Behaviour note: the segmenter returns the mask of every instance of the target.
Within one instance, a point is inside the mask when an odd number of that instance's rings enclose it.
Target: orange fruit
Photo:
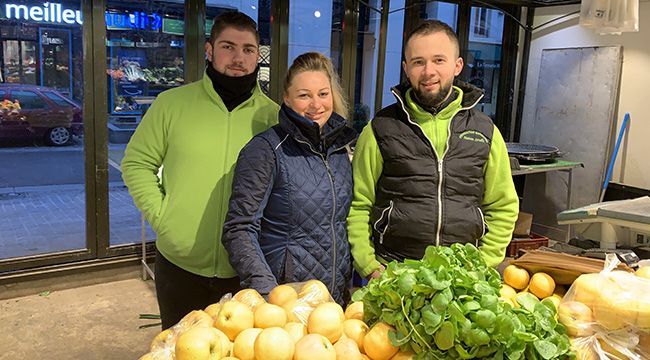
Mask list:
[[[510,299],[514,298],[517,293],[515,289],[510,286],[506,284],[502,284],[500,291],[500,297]]]
[[[365,351],[363,345],[365,336],[369,330],[369,327],[363,321],[356,319],[348,319],[343,322],[343,330],[344,336],[353,340],[357,343],[357,346],[361,352]]]
[[[308,332],[311,334],[316,333],[325,336],[331,343],[335,343],[340,338],[343,333],[343,323],[345,320],[344,312],[339,304],[331,302],[327,302],[319,305],[309,314],[307,325]]]
[[[236,338],[234,342],[233,349],[233,355],[240,360],[255,360],[254,348],[254,344],[257,337],[262,331],[262,329],[256,328],[250,328],[242,331]]]
[[[313,306],[317,306],[319,304],[332,301],[329,291],[325,285],[321,281],[313,279],[315,280],[310,280],[305,283],[298,294],[298,297]]]
[[[393,327],[383,322],[379,322],[373,326],[365,336],[364,339],[364,349],[366,354],[373,360],[388,360],[398,352],[399,348],[392,345],[388,335],[390,331],[395,331]]]
[[[515,289],[524,289],[528,284],[530,278],[529,274],[526,270],[515,265],[508,265],[504,270],[503,274],[504,282],[509,285]]]
[[[236,336],[245,329],[254,327],[254,314],[250,307],[238,301],[231,300],[223,304],[217,317],[214,321],[214,327],[215,327],[225,333],[231,341],[235,340]]]
[[[333,346],[327,338],[318,334],[308,334],[298,341],[295,346],[295,352],[293,360],[337,360],[337,353]]]
[[[293,358],[295,347],[294,343],[287,332],[283,329],[278,327],[273,327],[262,330],[255,340],[254,345],[255,360],[290,360]]]
[[[243,289],[238,292],[233,296],[233,300],[238,301],[247,305],[253,309],[258,305],[266,302],[262,296],[254,289]]]
[[[530,292],[539,298],[545,298],[553,295],[555,288],[555,282],[553,278],[549,275],[542,272],[538,272],[533,275],[529,282],[528,291]]]
[[[353,319],[364,320],[363,302],[359,301],[352,303],[348,305],[345,311],[345,318],[348,319]]]
[[[287,315],[284,309],[280,306],[268,303],[264,303],[257,306],[254,311],[254,327],[259,328],[282,327],[286,324],[287,320]]]
[[[355,341],[351,339],[343,337],[334,344],[334,348],[336,353],[336,359],[357,360],[362,360],[362,356],[360,351]]]
[[[288,322],[284,325],[283,329],[288,332],[294,343],[296,343],[303,337],[308,334],[307,329],[305,325],[299,322]]]
[[[281,306],[290,301],[297,299],[298,295],[295,289],[288,285],[285,284],[277,286],[271,290],[268,297],[269,303]]]

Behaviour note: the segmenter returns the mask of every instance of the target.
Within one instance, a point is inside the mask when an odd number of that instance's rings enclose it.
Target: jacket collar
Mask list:
[[[334,111],[322,130],[317,123],[300,115],[283,103],[279,112],[279,127],[300,142],[305,142],[311,145],[312,149],[323,153],[346,146],[356,138],[356,132],[348,126],[346,120]]]

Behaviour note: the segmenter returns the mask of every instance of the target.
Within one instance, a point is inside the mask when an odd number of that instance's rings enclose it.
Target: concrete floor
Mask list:
[[[149,343],[160,330],[159,326],[142,329],[138,326],[158,322],[154,320],[139,320],[139,314],[149,313],[158,314],[153,280],[144,281],[138,278],[129,279],[50,292],[0,300],[0,360],[81,359],[124,360],[137,359],[148,351]]]

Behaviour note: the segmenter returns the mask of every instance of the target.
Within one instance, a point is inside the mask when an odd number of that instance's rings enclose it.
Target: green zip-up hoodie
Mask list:
[[[202,80],[161,93],[149,108],[127,146],[121,166],[124,180],[135,203],[157,234],[156,246],[165,258],[189,272],[207,277],[229,278],[236,276],[221,242],[221,235],[230,196],[234,168],[239,152],[252,137],[277,123],[279,107],[256,86],[251,97],[229,112],[221,99],[214,89],[210,78],[205,73]],[[162,180],[157,176],[162,169]]]
[[[481,207],[490,231],[480,239],[480,250],[483,257],[490,266],[496,266],[503,260],[506,248],[510,240],[518,212],[518,199],[511,176],[509,160],[505,143],[498,129],[495,126],[488,157],[484,169],[484,191]],[[371,239],[370,211],[375,201],[375,188],[383,170],[383,159],[371,125],[369,124],[363,129],[356,146],[353,161],[354,195],[348,220],[348,236],[356,270],[363,276],[367,276],[379,268],[380,262],[386,261],[377,258]],[[457,87],[453,87],[457,98],[434,116],[422,108],[411,99],[411,88],[406,92],[405,101],[409,114],[420,126],[425,134],[430,140],[437,154],[444,154],[446,149],[449,124],[451,120],[461,109],[463,91]]]

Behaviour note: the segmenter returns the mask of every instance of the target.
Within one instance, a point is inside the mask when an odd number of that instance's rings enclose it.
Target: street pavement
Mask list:
[[[86,248],[86,198],[84,182],[84,169],[83,152],[81,147],[72,146],[61,148],[0,148],[0,259]],[[123,151],[123,145],[110,147],[109,197],[110,245],[137,243],[141,241],[141,214],[134,204],[126,188],[122,182],[119,167]],[[155,239],[153,231],[146,225],[146,239]]]
[[[79,184],[84,184],[85,165],[83,148],[79,145],[56,148],[52,147],[32,147],[10,148],[0,148],[0,191],[9,188],[34,187],[41,186]],[[121,182],[121,172],[114,166],[120,163],[109,161],[109,182]],[[110,158],[116,157],[121,161],[124,145],[112,146],[109,150]]]

